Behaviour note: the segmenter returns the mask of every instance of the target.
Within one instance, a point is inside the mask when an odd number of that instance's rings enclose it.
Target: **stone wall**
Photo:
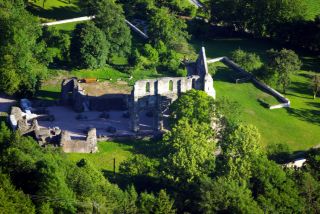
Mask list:
[[[71,134],[67,131],[62,131],[61,135],[60,144],[64,152],[69,153],[94,153],[98,151],[97,143],[96,130],[97,129],[93,128],[88,131],[87,137],[84,139],[72,139],[72,138]]]
[[[72,78],[70,79],[64,79],[61,86],[61,93],[60,98],[61,104],[66,105],[67,105],[71,104],[76,112],[81,112],[89,110],[89,100],[83,89],[81,87],[76,78]]]
[[[155,79],[141,80],[136,82],[132,91],[131,98],[129,106],[131,119],[131,129],[136,132],[139,131],[139,112],[143,110],[151,110],[153,113],[153,129],[157,131],[162,130],[163,126],[163,114],[165,109],[183,93],[193,89],[205,91],[209,95],[215,98],[216,94],[213,85],[213,80],[211,76],[208,72],[208,68],[206,60],[205,48],[203,46],[195,63],[188,63],[188,77],[167,77]]]
[[[270,106],[269,109],[276,109],[286,107],[290,107],[290,100],[285,97],[280,93],[274,89],[262,82],[257,79],[250,73],[241,68],[241,67],[227,57],[220,57],[214,59],[208,60],[208,63],[213,63],[218,62],[220,61],[226,65],[230,68],[249,78],[254,84],[265,91],[273,96],[282,103],[277,105]]]
[[[64,79],[62,83],[62,88],[60,97],[60,101],[62,105],[71,105],[76,112],[82,112],[92,110],[97,111],[120,110],[127,110],[128,108],[127,104],[128,96],[125,94],[115,94],[105,95],[101,97],[90,96],[85,93],[85,90],[81,87],[76,78],[70,79]]]

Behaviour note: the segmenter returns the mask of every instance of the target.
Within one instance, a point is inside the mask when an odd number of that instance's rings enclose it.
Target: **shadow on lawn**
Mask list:
[[[320,58],[318,57],[302,57],[303,66],[302,67],[303,70],[311,71],[320,72]]]
[[[320,103],[312,102],[308,102],[307,104],[313,107],[318,108],[320,109]],[[319,99],[318,97],[317,99]],[[320,115],[319,114],[319,116],[320,116]]]
[[[133,184],[135,188],[139,193],[147,191],[149,192],[152,191],[159,192],[160,190],[166,188],[160,183],[162,183],[158,178],[142,175],[134,176],[130,176],[125,174],[119,173],[114,174],[114,172],[106,170],[101,171],[105,177],[111,182],[116,184],[122,189],[126,189]]]
[[[296,95],[292,94],[289,95],[291,95],[304,98],[311,99],[312,92],[310,88],[310,85],[308,83],[298,82],[294,81],[294,83],[293,81],[290,88],[290,92],[291,90],[292,92],[300,94],[300,96],[295,94]]]
[[[33,14],[37,16],[49,19],[61,20],[66,19],[79,17],[79,16],[83,15],[79,10],[78,8],[74,6],[54,7],[53,7],[49,9],[44,9],[41,7],[33,4],[29,4],[27,7],[27,10]]]
[[[158,137],[154,139],[147,139],[133,140],[129,140],[117,141],[117,143],[132,146],[133,148],[129,150],[134,154],[142,154],[150,158],[161,158],[163,153],[161,145],[159,141],[159,137]]]
[[[234,83],[234,79],[237,74],[237,73],[230,69],[226,67],[217,67],[217,70],[214,76],[213,77],[214,81],[220,81],[225,82]]]
[[[299,119],[308,122],[313,123],[317,125],[320,125],[320,108],[319,110],[303,109],[298,109],[286,108],[287,112],[291,115],[298,118]]]
[[[129,185],[134,185],[138,192],[150,191],[154,191],[158,192],[161,189],[165,187],[160,184],[163,184],[159,178],[151,176],[145,175],[133,175],[125,174],[108,170],[103,170],[102,172],[107,179],[111,182],[116,184],[122,189],[126,189]],[[161,146],[158,140],[153,139],[129,140],[117,141],[117,143],[128,145],[132,146],[133,148],[128,150],[135,154],[140,154],[144,155],[149,158],[161,158],[163,153],[161,150]]]

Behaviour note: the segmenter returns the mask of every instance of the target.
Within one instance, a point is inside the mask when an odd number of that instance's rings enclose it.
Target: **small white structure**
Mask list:
[[[291,168],[301,168],[304,164],[306,161],[306,159],[302,158],[300,159],[298,159],[293,161],[286,164],[285,165],[286,167]]]

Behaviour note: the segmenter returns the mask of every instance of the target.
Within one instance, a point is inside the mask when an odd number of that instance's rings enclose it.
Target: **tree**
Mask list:
[[[301,68],[302,63],[299,58],[297,54],[293,51],[292,50],[282,49],[281,51],[277,51],[272,49],[267,52],[268,54],[268,61],[266,66],[268,71],[273,73],[276,79],[276,83],[278,87],[281,86],[284,94],[286,90],[290,84],[291,83],[290,76]]]
[[[320,75],[314,75],[313,79],[312,80],[312,86],[311,84],[313,91],[313,97],[315,100],[317,95],[320,91]]]
[[[100,0],[98,1],[93,1],[95,5],[96,10],[94,22],[98,28],[100,28],[105,34],[107,42],[110,44],[110,50],[108,56],[109,60],[113,55],[128,55],[131,51],[131,34],[130,30],[125,21],[125,16],[124,16],[122,8],[112,0]]]
[[[250,189],[245,185],[240,185],[237,179],[229,179],[224,177],[220,177],[215,180],[208,179],[202,180],[200,189],[201,193],[200,207],[203,213],[250,213],[254,214],[259,213],[263,213],[259,206],[253,198]]]
[[[19,1],[12,3],[10,1],[0,2],[1,11],[0,9],[0,24],[1,28],[0,37],[0,62],[1,66],[0,77],[0,82],[5,84],[0,84],[0,89],[9,94],[18,93],[25,96],[28,95],[33,95],[40,87],[41,80],[46,74],[45,60],[44,58],[46,49],[40,38],[41,34],[41,29],[38,20],[26,11],[23,4]]]
[[[163,142],[165,149],[165,155],[163,169],[165,176],[176,182],[189,183],[201,175],[209,173],[213,170],[215,157],[214,153],[215,151],[215,143],[213,130],[208,124],[195,122],[191,123],[185,118],[178,120],[173,129],[164,135]]]
[[[190,90],[184,94],[170,106],[170,110],[171,114],[170,116],[173,124],[177,124],[175,123],[185,117],[189,122],[196,121],[200,123],[205,123],[211,125],[212,120],[215,114],[215,106],[214,99],[206,94],[205,92],[197,90]]]
[[[144,47],[144,55],[150,60],[152,64],[157,64],[159,60],[159,55],[156,49],[151,46],[150,44],[146,44]]]
[[[250,180],[250,188],[254,197],[262,209],[264,209],[266,213],[303,213],[305,207],[303,198],[299,196],[299,191],[298,187],[294,181],[290,177],[290,172],[286,173],[281,166],[272,161],[268,160],[265,156],[261,156],[263,157],[252,159],[252,177]]]
[[[254,53],[252,53],[246,52],[240,49],[238,49],[232,52],[232,59],[238,64],[246,71],[252,73],[262,67],[262,63],[260,57]]]
[[[42,38],[49,50],[51,49],[53,53],[53,60],[59,61],[61,62],[65,62],[69,61],[70,47],[70,37],[69,35],[58,30],[54,27],[43,27],[43,29]]]
[[[320,209],[320,186],[319,181],[318,181],[307,171],[297,171],[298,175],[296,179],[298,184],[300,188],[300,194],[305,198],[306,206],[306,213],[319,213]]]
[[[245,0],[241,1],[233,0],[211,0],[211,20],[217,23],[222,23],[230,26],[234,26],[236,30],[245,31],[253,33],[260,36],[274,36],[280,23],[289,23],[295,20],[300,20],[306,17],[306,5],[305,1],[301,0],[295,0],[281,1],[275,0],[271,1],[269,0],[255,1]]]
[[[174,208],[174,204],[173,202],[167,194],[165,190],[160,190],[160,191],[157,196],[152,195],[154,194],[143,193],[142,192],[140,196],[139,213],[147,213],[145,214],[152,213],[158,213],[171,214],[176,213]]]
[[[190,37],[186,31],[187,26],[185,22],[181,19],[177,18],[174,14],[171,14],[167,8],[163,8],[158,9],[154,9],[151,11],[151,15],[148,27],[148,34],[154,45],[161,40],[170,48],[177,50],[178,47],[184,43],[186,43],[186,40]]]
[[[74,30],[71,42],[71,51],[70,55],[73,63],[78,66],[84,68],[98,68],[104,66],[106,63],[107,58],[109,49],[109,45],[106,40],[104,33],[92,23],[90,22],[83,24],[78,24]]]
[[[222,156],[224,161],[222,169],[227,172],[227,176],[240,182],[245,183],[248,181],[251,176],[252,166],[252,160],[257,157],[263,155],[262,149],[260,143],[260,135],[257,128],[251,125],[242,125],[240,124],[233,129],[220,143],[222,151]]]
[[[35,208],[30,199],[30,198],[21,191],[16,190],[14,186],[11,183],[9,177],[3,174],[0,174],[0,187],[1,185],[0,192],[0,213],[14,214],[15,213],[31,213],[29,214],[35,213]]]

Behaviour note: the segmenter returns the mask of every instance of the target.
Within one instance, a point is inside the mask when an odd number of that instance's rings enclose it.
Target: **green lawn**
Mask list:
[[[68,158],[73,161],[76,162],[82,159],[83,158],[91,162],[98,170],[102,170],[113,171],[113,165],[114,157],[116,160],[116,171],[120,170],[119,169],[119,164],[123,161],[130,157],[132,154],[132,150],[133,146],[128,144],[124,144],[115,142],[99,142],[98,144],[99,152],[92,154],[87,154],[71,153],[67,154]]]
[[[72,31],[75,29],[76,25],[81,23],[83,22],[75,22],[71,23],[67,23],[53,26],[49,26],[52,27],[56,28],[56,29],[68,34],[71,35]]]
[[[263,145],[267,145],[277,143],[283,143],[288,145],[293,151],[305,150],[313,146],[320,144],[320,98],[313,100],[309,86],[312,73],[305,70],[312,70],[320,72],[319,59],[303,53],[299,53],[304,63],[303,69],[305,69],[292,77],[292,84],[286,95],[291,101],[291,108],[285,109],[270,110],[264,107],[259,103],[258,99],[262,98],[270,103],[274,104],[275,100],[265,93],[258,89],[251,83],[236,84],[232,82],[235,73],[225,67],[220,66],[214,78],[214,82],[217,93],[217,98],[226,97],[239,103],[242,113],[241,118],[243,122],[252,124],[257,126],[262,136],[262,141]],[[221,39],[209,41],[204,43],[208,58],[212,58],[222,56],[230,56],[231,52],[239,47],[244,50],[255,52],[263,58],[265,57],[265,51],[271,48],[280,48],[277,45],[267,42],[257,40],[237,39]],[[193,41],[194,46],[198,51],[201,43],[197,41]]]
[[[55,20],[60,20],[72,18],[79,17],[84,15],[78,6],[78,0],[70,0],[70,4],[69,5],[69,0],[46,0],[43,9],[43,1],[45,0],[39,0],[35,2],[31,1],[30,0],[27,8],[31,13],[44,19]]]

